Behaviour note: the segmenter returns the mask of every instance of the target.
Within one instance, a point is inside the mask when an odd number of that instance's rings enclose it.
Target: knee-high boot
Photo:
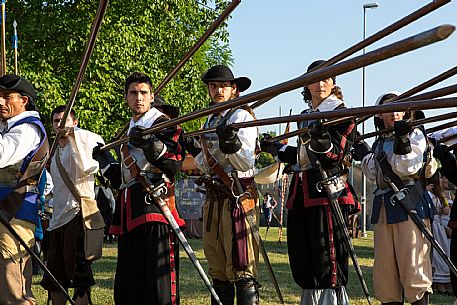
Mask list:
[[[259,305],[259,291],[258,293],[259,283],[255,279],[249,278],[244,279],[240,279],[235,282],[236,290],[237,301],[237,305]]]
[[[429,303],[429,294],[430,293],[426,292],[421,299],[410,304],[413,305],[428,305]]]
[[[234,301],[235,293],[234,285],[228,281],[225,281],[213,280],[213,287],[217,294],[220,300],[223,305],[234,305]],[[211,305],[218,305],[218,304],[215,299],[211,296]]]

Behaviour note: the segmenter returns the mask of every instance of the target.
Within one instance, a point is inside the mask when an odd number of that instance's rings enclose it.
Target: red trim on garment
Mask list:
[[[302,181],[303,203],[304,207],[325,206],[330,204],[329,199],[325,196],[317,198],[309,198],[309,194],[307,176],[306,172],[303,171],[302,178],[300,178],[299,172],[294,173],[296,175],[292,193],[287,202],[285,206],[289,209],[292,209],[296,197],[296,193],[298,188],[299,179],[303,180]],[[355,205],[359,206],[358,201],[356,201],[350,189],[348,184],[346,182],[345,186],[346,196],[340,197],[337,198],[339,205]]]
[[[163,155],[164,158],[172,160],[178,161],[182,160],[182,155],[180,154],[176,154],[168,152],[165,152]]]
[[[111,234],[118,235],[122,235],[124,231],[123,225],[124,223],[124,207],[126,199],[125,198],[127,195],[128,201],[130,198],[130,191],[127,187],[127,189],[121,190],[120,209],[121,209],[120,222],[120,226],[116,225],[111,225],[109,232]]]
[[[450,220],[447,225],[450,229],[451,228],[456,229],[457,227],[457,220]]]
[[[297,171],[294,175],[296,176],[292,194],[288,199],[287,204],[286,202],[286,207],[287,209],[291,209],[293,208],[293,204],[296,196],[296,192],[299,180],[300,179],[299,174]]]
[[[109,230],[109,234],[118,235],[122,235],[122,231],[120,226],[115,225],[111,225]]]
[[[170,250],[169,254],[170,276],[171,299],[171,303],[172,305],[176,305],[177,303],[177,278],[176,267],[176,263],[174,255],[176,238],[174,234],[170,229],[169,234],[169,246]]]
[[[342,159],[343,157],[344,152],[344,148],[347,142],[347,138],[348,136],[353,130],[355,126],[355,123],[353,119],[351,122],[351,123],[345,133],[342,135],[341,140],[339,144],[339,146],[341,149],[338,155],[331,152],[329,152],[325,155],[329,158],[333,160],[335,160]]]
[[[172,138],[172,139],[174,142],[178,142],[179,140],[180,135],[182,132],[182,128],[179,126],[177,126],[176,132],[174,134]]]
[[[131,231],[137,227],[148,222],[159,222],[163,223],[168,224],[167,220],[165,218],[162,214],[156,213],[150,213],[141,215],[133,219],[131,217],[131,212],[132,214],[130,202],[128,202],[127,205],[127,231]],[[184,227],[185,225],[185,221],[179,217],[178,213],[177,212],[175,208],[171,213],[175,219],[179,227]]]
[[[331,266],[331,283],[332,287],[335,287],[337,283],[337,271],[336,254],[333,225],[332,213],[330,207],[331,206],[326,206],[325,209],[327,216],[328,221],[329,243],[329,254]]]
[[[110,230],[109,229],[110,234],[121,235],[125,232],[125,229],[129,232],[139,226],[148,222],[159,222],[163,223],[168,224],[168,223],[162,214],[158,213],[152,213],[144,214],[132,219],[132,212],[130,196],[131,188],[126,189],[122,190],[121,199],[121,226],[111,225]],[[185,226],[185,222],[179,215],[176,208],[171,212],[179,227],[184,228]],[[127,217],[127,228],[122,227],[124,226],[124,217]],[[126,211],[126,215],[124,215],[124,206]]]

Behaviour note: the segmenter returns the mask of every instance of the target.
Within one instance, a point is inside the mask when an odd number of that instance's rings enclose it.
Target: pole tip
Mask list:
[[[441,39],[443,40],[449,37],[455,30],[455,26],[448,24],[444,24],[446,25],[442,25],[437,28],[437,36]]]

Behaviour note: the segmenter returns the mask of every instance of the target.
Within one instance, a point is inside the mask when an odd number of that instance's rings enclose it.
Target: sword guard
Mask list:
[[[166,187],[165,183],[160,183],[160,184],[156,186],[149,192],[145,195],[145,201],[148,205],[152,204],[156,202],[156,198],[162,198],[162,196],[167,194],[168,191]]]
[[[325,179],[321,181],[316,183],[316,188],[318,192],[322,192],[322,191],[325,187],[329,187],[333,193],[339,192],[345,188],[345,184],[341,177],[342,176],[333,176]]]

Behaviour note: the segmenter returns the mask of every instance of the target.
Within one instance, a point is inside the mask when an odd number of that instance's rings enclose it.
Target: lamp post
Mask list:
[[[367,237],[366,228],[366,220],[367,216],[366,205],[366,199],[367,183],[365,175],[362,174],[362,185],[363,189],[362,194],[362,203],[361,201],[362,207],[362,233],[363,237]],[[379,5],[375,2],[373,3],[368,3],[363,5],[363,40],[367,39],[366,38],[366,13],[367,9],[376,9]],[[362,106],[365,107],[365,67],[362,67]],[[365,134],[365,120],[362,123],[362,134]],[[363,48],[363,54],[365,54],[365,48]]]

